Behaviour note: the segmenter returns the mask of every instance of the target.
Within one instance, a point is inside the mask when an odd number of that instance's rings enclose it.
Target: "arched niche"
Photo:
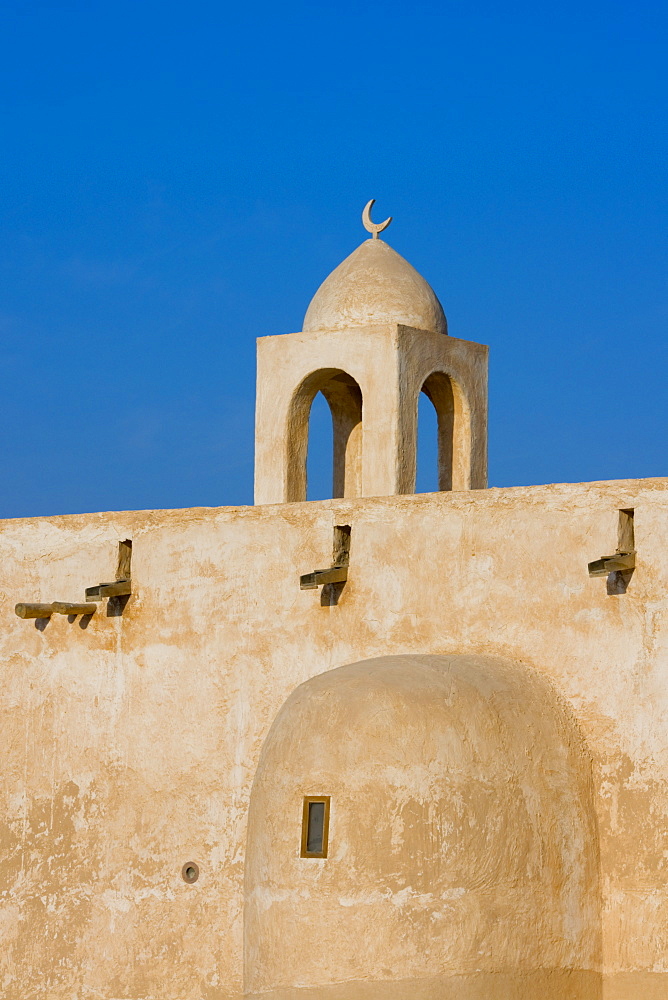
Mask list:
[[[403,1000],[407,997],[500,1000],[600,1000],[600,908],[598,840],[589,755],[571,711],[539,674],[520,665],[484,656],[386,656],[337,668],[303,683],[283,705],[265,741],[251,794],[245,869],[245,995],[284,1000]],[[303,824],[310,802],[326,803],[328,828],[326,853],[304,850]]]
[[[437,417],[438,489],[442,491],[458,491],[470,489],[471,451],[471,428],[470,411],[464,392],[458,383],[444,371],[433,371],[423,382],[421,390],[433,404]]]
[[[333,442],[332,497],[356,497],[361,495],[362,455],[362,395],[359,385],[350,375],[339,369],[322,369],[312,373],[303,380],[293,395],[289,407],[286,439],[287,455],[286,469],[288,502],[300,502],[307,498],[307,463],[309,417],[313,399],[318,392],[322,393],[330,408],[332,416]]]

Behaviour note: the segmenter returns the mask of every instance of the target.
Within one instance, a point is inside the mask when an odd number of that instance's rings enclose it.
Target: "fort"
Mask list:
[[[487,489],[487,348],[450,330],[432,287],[380,237],[367,208],[368,238],[326,279],[307,308],[302,331],[258,340],[255,506],[36,517],[2,522],[0,856],[0,994],[13,1000],[660,1000],[668,988],[668,478]],[[333,428],[332,499],[306,501],[309,408],[320,391],[331,406]],[[422,391],[432,401],[438,420],[438,492],[415,495],[418,396]]]

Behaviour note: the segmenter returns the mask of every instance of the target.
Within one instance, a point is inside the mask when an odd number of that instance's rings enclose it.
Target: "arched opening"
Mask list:
[[[321,391],[318,391],[313,399],[309,419],[307,461],[307,500],[320,500],[330,498],[332,494],[333,442],[333,429],[332,414],[328,403]]]
[[[417,455],[416,484],[415,493],[426,493],[435,492],[440,490],[438,466],[438,420],[436,410],[425,391],[421,391],[418,400]]]
[[[435,371],[428,376],[422,386],[420,397],[424,394],[433,404],[437,421],[436,438],[437,466],[438,472],[436,489],[442,491],[470,489],[471,429],[469,407],[460,386],[443,371]],[[421,412],[425,414],[425,422],[429,421],[430,413],[422,404]],[[424,448],[429,449],[429,437],[427,432]],[[418,470],[419,466],[420,435],[418,432]],[[429,470],[429,458],[425,454],[426,466]]]
[[[362,393],[356,380],[340,369],[324,369],[313,373],[304,380],[294,394],[289,411],[287,435],[287,502],[334,497],[353,497],[361,495],[362,432]],[[326,436],[327,418],[322,406],[325,401],[331,414],[332,444],[329,465],[331,472],[331,489],[325,489],[322,481],[324,461],[330,454],[328,447],[320,448],[320,444]],[[312,466],[316,480],[313,491],[308,487],[308,471]],[[313,457],[309,458],[309,437],[313,440]],[[314,405],[315,397],[321,394],[323,398]],[[313,434],[308,432],[313,421]]]

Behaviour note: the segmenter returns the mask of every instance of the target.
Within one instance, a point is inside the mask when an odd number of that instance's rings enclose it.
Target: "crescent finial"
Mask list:
[[[392,221],[392,217],[388,217],[385,221],[379,224],[373,223],[370,216],[371,209],[375,202],[375,199],[371,199],[365,207],[362,213],[362,219],[364,227],[371,233],[373,234],[373,239],[377,239],[379,233],[386,229]]]

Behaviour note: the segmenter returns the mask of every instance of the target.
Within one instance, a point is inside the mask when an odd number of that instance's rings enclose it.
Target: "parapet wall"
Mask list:
[[[668,991],[668,890],[666,886],[665,831],[668,814],[668,574],[664,554],[668,540],[668,479],[329,501],[276,506],[100,514],[7,521],[0,524],[3,767],[0,773],[0,832],[3,905],[0,921],[0,981],[7,1000],[43,997],[142,1000],[229,1000],[243,995],[244,862],[250,790],[264,741],[283,704],[301,683],[345,664],[393,654],[503,657],[540,674],[572,713],[591,758],[600,853],[604,999],[658,998]],[[101,609],[88,623],[59,616],[37,623],[14,616],[15,602],[81,601],[86,587],[113,577],[119,540],[132,538],[132,596],[120,615]],[[637,567],[624,589],[587,575],[587,562],[616,550],[620,510],[633,510]],[[299,575],[330,564],[334,525],[351,525],[349,579],[339,594],[299,590]],[[180,875],[186,861],[199,865],[199,879],[190,885]],[[302,817],[285,815],[298,837]],[[393,977],[390,947],[386,987],[391,995]]]

